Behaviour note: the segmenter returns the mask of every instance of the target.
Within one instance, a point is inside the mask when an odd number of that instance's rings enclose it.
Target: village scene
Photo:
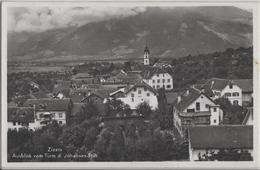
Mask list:
[[[82,59],[78,61],[72,57],[70,64],[59,62],[63,70],[23,70],[13,71],[20,66],[41,68],[52,66],[53,62],[33,62],[23,63],[19,61],[8,62],[7,102],[8,148],[8,162],[60,162],[73,161],[78,162],[101,161],[237,161],[254,161],[253,134],[253,126],[254,122],[253,105],[254,94],[253,89],[253,46],[246,47],[228,48],[214,52],[193,54],[177,58],[164,58],[157,56],[153,41],[146,34],[140,44],[140,49],[133,58],[97,59]]]

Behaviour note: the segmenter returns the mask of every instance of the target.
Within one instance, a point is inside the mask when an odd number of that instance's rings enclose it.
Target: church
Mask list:
[[[143,81],[149,85],[154,89],[166,88],[164,89],[166,90],[172,90],[173,88],[173,79],[171,75],[165,68],[165,67],[155,65],[151,66],[150,63],[150,51],[147,45],[146,44],[144,51],[144,55],[143,60],[144,68],[141,73],[141,75],[143,79]]]

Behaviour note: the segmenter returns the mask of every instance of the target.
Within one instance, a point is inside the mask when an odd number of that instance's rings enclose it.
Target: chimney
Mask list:
[[[181,96],[179,94],[177,98],[177,103],[180,103],[181,99]]]
[[[187,89],[185,95],[186,96],[190,95],[189,94],[189,89]]]
[[[211,86],[210,88],[211,90],[214,84],[214,80],[211,81]]]

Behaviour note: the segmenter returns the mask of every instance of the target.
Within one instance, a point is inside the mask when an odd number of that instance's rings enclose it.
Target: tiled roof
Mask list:
[[[67,98],[65,99],[59,99],[47,98],[44,98],[40,99],[28,99],[24,104],[25,107],[33,107],[35,104],[37,110],[54,111],[64,111],[68,110],[68,109],[70,105],[71,100]]]
[[[222,90],[223,89],[229,84],[230,80],[226,79],[214,78],[210,79],[204,84],[206,85],[202,86],[206,89],[218,90]]]
[[[49,97],[46,92],[45,92],[41,90],[40,91],[32,93],[32,95],[31,93],[32,97],[37,98],[49,98]]]
[[[191,146],[191,148],[196,149],[252,149],[253,147],[253,126],[239,125],[227,125],[209,126],[195,125],[197,126],[193,126],[189,127],[189,138]]]
[[[75,79],[79,79],[92,78],[92,76],[88,73],[78,73],[72,77]]]
[[[233,79],[234,83],[238,85],[242,90],[242,92],[253,92],[253,79],[234,79],[234,81]]]
[[[142,80],[137,82],[133,85],[132,85],[125,87],[124,93],[126,94],[132,90],[133,88],[138,87],[145,87],[149,90],[155,94],[157,94],[157,91],[143,81]]]
[[[193,88],[190,88],[184,92],[180,95],[181,97],[181,99],[179,103],[178,102],[176,99],[174,103],[175,107],[180,111],[178,112],[181,112],[186,109],[189,105],[201,95],[201,92]],[[188,90],[188,94],[187,92]]]
[[[149,79],[154,75],[156,74],[167,73],[167,71],[161,68],[148,66],[149,67],[145,67],[141,73],[141,76],[145,79]]]
[[[13,122],[13,121],[17,122],[26,123],[34,122],[34,109],[31,107],[8,107],[8,116],[7,121],[9,122]]]
[[[69,97],[70,92],[71,88],[71,85],[69,84],[56,84],[53,89],[53,92],[51,92],[55,95],[56,95],[60,92],[66,96],[67,97]]]

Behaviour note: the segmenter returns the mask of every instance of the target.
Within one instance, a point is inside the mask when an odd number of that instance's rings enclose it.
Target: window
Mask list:
[[[225,93],[225,97],[230,97],[231,95],[231,93]]]
[[[168,82],[170,82],[170,79],[168,79]]]
[[[214,119],[213,122],[216,123],[216,119]]]
[[[171,85],[170,85],[165,86],[169,89],[170,87],[171,89]]]
[[[144,87],[144,91],[147,91],[147,89],[148,88]]]
[[[153,85],[154,90],[155,89],[155,85]]]
[[[59,113],[59,118],[62,118],[63,117],[63,113]]]
[[[147,93],[148,98],[150,95],[150,93]]]
[[[17,125],[16,124],[16,122],[13,122],[13,126]]]
[[[138,94],[141,94],[141,90],[138,90]]]
[[[232,92],[232,96],[239,96],[239,93],[238,92],[234,92],[233,94]]]
[[[136,91],[136,88],[132,89],[135,91]]]
[[[132,102],[134,102],[134,98],[132,98]]]
[[[162,79],[162,82],[165,83],[165,79]]]
[[[160,83],[160,79],[157,79],[157,83]]]
[[[233,103],[233,105],[238,105],[238,100],[234,100]]]
[[[59,121],[60,126],[62,123],[62,121]]]
[[[213,111],[216,112],[217,110],[217,108],[213,108]]]
[[[195,109],[187,109],[187,112],[191,113],[189,112],[195,112]]]
[[[157,77],[159,77],[159,74],[157,74]]]
[[[159,87],[161,86],[157,85],[157,89],[161,88]]]
[[[134,97],[134,93],[131,93],[131,97],[133,98]]]
[[[196,102],[196,110],[199,111],[200,109],[200,103],[198,102]]]
[[[229,84],[229,88],[232,89],[233,88],[233,84]]]
[[[165,76],[163,73],[163,78]]]
[[[18,125],[21,125],[21,122],[18,122]]]
[[[152,80],[153,83],[155,83],[155,80]]]

